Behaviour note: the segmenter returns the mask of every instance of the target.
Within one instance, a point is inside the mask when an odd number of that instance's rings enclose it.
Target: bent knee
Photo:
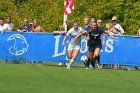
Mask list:
[[[94,54],[94,58],[98,58],[99,56],[99,54]]]
[[[71,56],[67,56],[68,59],[71,59],[73,57]]]

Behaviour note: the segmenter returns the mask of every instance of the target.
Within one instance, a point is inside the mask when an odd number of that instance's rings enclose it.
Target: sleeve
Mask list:
[[[88,30],[92,27],[88,26],[87,30]]]
[[[105,33],[105,31],[106,30],[102,29],[102,33]]]
[[[124,32],[123,28],[118,24],[113,27],[118,30],[123,34]]]
[[[30,26],[28,30],[28,32],[32,32],[32,26]]]
[[[14,28],[14,24],[13,23],[10,25],[10,29],[13,29]]]
[[[92,32],[93,29],[91,27],[88,31],[88,32]]]
[[[3,27],[3,28],[5,31],[7,27],[6,26],[5,24]]]
[[[70,36],[72,32],[72,29],[70,29],[67,33],[68,36]]]
[[[84,29],[80,27],[80,32],[83,32],[84,30]]]
[[[105,33],[105,30],[101,28],[98,28],[98,31],[101,33],[99,34]]]
[[[10,25],[6,24],[6,30],[9,31],[10,31],[11,28]]]
[[[119,26],[118,24],[114,26],[114,28],[120,31],[120,24]]]
[[[4,30],[8,31],[10,27],[8,24],[4,24]]]
[[[17,29],[22,30],[22,26],[21,26]]]
[[[83,25],[82,29],[85,30],[85,27]]]

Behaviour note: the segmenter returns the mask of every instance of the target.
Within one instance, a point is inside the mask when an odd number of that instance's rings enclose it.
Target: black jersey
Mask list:
[[[105,32],[104,30],[100,28],[96,28],[96,30],[92,30],[94,29],[92,27],[89,31],[89,35],[90,39],[89,41],[90,45],[93,44],[101,44],[101,38],[100,40],[101,34]]]

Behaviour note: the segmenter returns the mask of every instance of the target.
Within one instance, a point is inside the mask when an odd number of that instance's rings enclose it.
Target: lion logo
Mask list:
[[[26,52],[27,52],[29,45],[26,40],[26,39],[23,35],[19,34],[14,34],[10,36],[7,40],[9,43],[9,41],[13,41],[14,42],[12,46],[10,46],[9,51],[12,55],[14,55],[18,56],[24,54]]]

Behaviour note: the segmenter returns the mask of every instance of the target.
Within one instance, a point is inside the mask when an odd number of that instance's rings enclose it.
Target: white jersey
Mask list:
[[[81,43],[81,38],[80,36],[77,40],[73,39],[84,30],[80,27],[79,26],[77,30],[74,30],[74,28],[71,28],[67,33],[68,36],[71,36],[70,44],[75,45],[79,45],[80,47]]]
[[[122,27],[117,23],[118,24],[114,25],[114,28],[120,31],[121,34],[124,34],[124,31]]]

